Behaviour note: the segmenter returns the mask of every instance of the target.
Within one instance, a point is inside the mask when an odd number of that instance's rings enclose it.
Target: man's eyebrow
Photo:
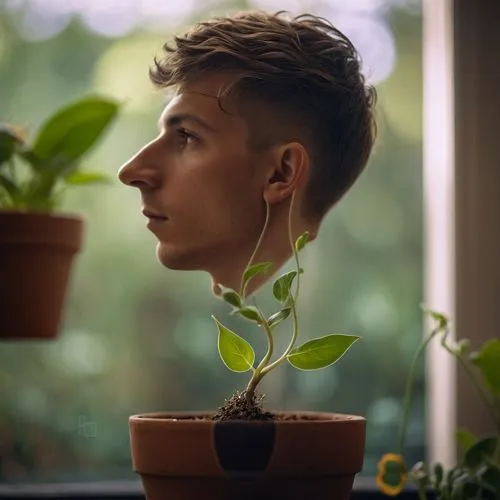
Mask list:
[[[164,124],[168,127],[174,127],[179,125],[183,122],[188,121],[194,122],[207,130],[213,132],[216,130],[203,119],[196,115],[188,113],[179,113],[168,116],[166,119],[162,116],[159,120],[158,125],[160,131]]]

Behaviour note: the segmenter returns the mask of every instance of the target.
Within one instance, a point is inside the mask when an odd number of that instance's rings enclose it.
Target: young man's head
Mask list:
[[[159,240],[157,256],[165,266],[176,269],[200,269],[208,271],[215,281],[235,288],[263,227],[268,205],[270,222],[257,260],[272,260],[278,268],[290,255],[287,233],[287,219],[293,192],[295,196],[292,221],[294,238],[307,229],[315,237],[323,217],[353,184],[366,165],[373,146],[375,131],[374,111],[375,91],[364,83],[356,50],[348,39],[325,20],[309,15],[290,18],[283,14],[272,15],[261,12],[247,12],[233,16],[200,23],[182,37],[176,37],[173,45],[165,45],[165,57],[156,61],[149,74],[156,87],[175,87],[175,94],[160,118],[160,135],[123,166],[119,175],[124,183],[141,189],[145,214],[150,218],[149,227]]]

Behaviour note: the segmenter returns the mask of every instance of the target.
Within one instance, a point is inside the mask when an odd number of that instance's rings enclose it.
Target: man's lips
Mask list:
[[[149,209],[144,209],[142,212],[144,216],[150,219],[151,220],[167,220],[167,217],[159,213]]]

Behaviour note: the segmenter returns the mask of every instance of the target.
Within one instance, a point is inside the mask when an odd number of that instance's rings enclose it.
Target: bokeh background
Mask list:
[[[302,339],[340,331],[364,337],[339,364],[317,372],[303,373],[284,365],[269,375],[262,386],[270,408],[352,412],[369,418],[364,475],[374,475],[380,454],[395,449],[406,374],[422,331],[420,311],[423,278],[422,181],[422,22],[420,1],[407,0],[0,0],[0,121],[36,128],[56,107],[93,92],[118,99],[124,104],[119,119],[83,166],[115,176],[121,164],[157,134],[156,122],[167,98],[149,83],[147,70],[165,42],[200,18],[252,8],[316,13],[326,17],[349,36],[361,52],[368,80],[378,86],[379,140],[368,170],[323,224],[321,236],[303,252],[304,275],[300,306]],[[211,313],[216,313],[226,324],[256,344],[258,355],[266,348],[251,324],[227,315],[228,308],[212,296],[209,277],[203,273],[173,272],[160,267],[155,258],[155,238],[145,228],[138,194],[115,181],[111,186],[79,189],[67,195],[64,210],[83,212],[88,222],[85,251],[78,257],[60,340],[48,343],[0,343],[0,482],[117,480],[134,478],[129,455],[128,416],[145,411],[215,409],[236,389],[244,388],[248,376],[229,373],[219,359]],[[424,382],[421,368],[410,420],[407,457],[410,464],[424,457]],[[259,303],[270,313],[275,308],[268,285],[259,296]],[[280,330],[281,341],[287,342],[287,330]]]

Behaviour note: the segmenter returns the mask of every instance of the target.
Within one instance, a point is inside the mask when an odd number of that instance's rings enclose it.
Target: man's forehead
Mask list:
[[[210,97],[216,98],[224,93],[229,88],[233,85],[237,77],[234,72],[224,71],[201,74],[197,77],[192,77],[178,87],[178,92],[181,92],[204,95]]]
[[[173,106],[179,103],[185,103],[189,104],[191,102],[202,105],[211,106],[216,106],[220,109],[220,100],[223,99],[226,101],[228,96],[228,91],[234,83],[236,76],[230,72],[220,72],[218,73],[210,73],[201,75],[196,78],[192,78],[178,86],[174,95],[167,106]]]
[[[183,112],[193,111],[194,109],[209,110],[218,107],[217,96],[179,90],[169,99],[163,111],[162,116],[178,111]]]
[[[160,117],[160,122],[166,122],[171,115],[183,115],[187,114],[200,117],[206,121],[211,122],[215,125],[222,125],[234,126],[236,122],[241,122],[242,118],[237,111],[224,96],[224,92],[227,87],[222,85],[216,86],[200,83],[194,84],[186,85],[178,89],[166,105]],[[221,106],[221,99],[223,99],[223,105]]]

